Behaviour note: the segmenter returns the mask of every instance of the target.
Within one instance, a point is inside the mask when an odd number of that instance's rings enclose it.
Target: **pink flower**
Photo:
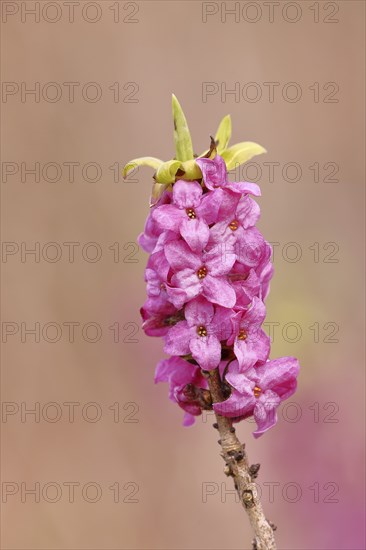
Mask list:
[[[231,331],[230,322],[231,311],[219,306],[214,307],[211,303],[201,296],[199,296],[186,304],[184,311],[185,319],[169,329],[165,339],[165,345],[164,350],[167,354],[184,356],[191,354],[203,370],[215,369],[219,364],[221,359],[221,347],[220,340],[226,340],[229,336]]]
[[[147,299],[143,307],[139,310],[143,321],[142,327],[146,335],[159,337],[160,336],[164,336],[168,331],[171,326],[180,320],[179,314],[173,304],[171,304],[162,294],[161,296]]]
[[[239,262],[249,267],[257,267],[263,260],[266,255],[266,248],[268,245],[260,232],[255,226],[260,216],[260,210],[258,205],[250,196],[244,195],[241,199],[239,194],[235,194],[226,190],[222,192],[223,200],[217,217],[217,221],[210,230],[210,244],[227,242],[234,246],[237,259]]]
[[[273,275],[274,270],[272,262],[271,263],[272,248],[269,243],[265,243],[265,249],[260,262],[256,268],[256,272],[261,282],[261,291],[260,296],[263,301],[265,300],[269,292],[270,286],[270,281]]]
[[[143,248],[146,252],[151,253],[153,252],[161,232],[160,228],[156,222],[153,218],[153,212],[157,206],[154,206],[150,211],[145,224],[144,232],[139,235],[137,240],[139,245]],[[159,200],[157,205],[161,205],[170,203],[171,199],[171,192],[165,191]]]
[[[267,243],[259,230],[255,227],[251,227],[244,231],[236,238],[235,245],[235,251],[237,260],[245,266],[257,268],[262,263],[267,251]]]
[[[240,182],[232,183],[227,180],[227,171],[225,162],[220,155],[217,154],[214,159],[204,158],[197,158],[196,162],[200,167],[205,185],[208,189],[213,190],[219,188],[223,188],[232,191],[233,193],[244,194],[249,193],[259,197],[261,193],[259,186],[257,184],[248,182]]]
[[[154,382],[169,382],[169,397],[185,411],[184,425],[191,425],[202,410],[212,409],[212,398],[202,371],[218,369],[227,400],[213,405],[218,414],[230,417],[237,421],[253,415],[258,425],[253,435],[257,438],[277,422],[276,410],[279,404],[295,391],[299,365],[296,359],[289,357],[269,361],[270,339],[261,328],[266,314],[265,303],[273,271],[271,247],[256,226],[260,216],[260,208],[253,198],[261,195],[259,185],[247,182],[229,182],[225,160],[217,153],[213,159],[205,157],[195,158],[192,147],[188,144],[185,126],[183,139],[175,125],[176,157],[172,162],[164,163],[153,157],[144,157],[127,164],[124,170],[127,174],[132,165],[148,165],[155,169],[154,198],[158,197],[162,189],[166,189],[150,210],[143,233],[137,241],[150,255],[145,272],[147,299],[141,310],[144,332],[150,336],[164,337],[164,351],[172,357],[158,363]],[[226,139],[223,134],[229,127],[227,117],[218,133],[217,146]],[[224,154],[231,166],[235,149]],[[215,143],[212,139],[209,156],[215,152]],[[257,153],[265,150],[256,145]]]
[[[261,326],[265,318],[266,311],[265,306],[259,298],[254,297],[250,308],[245,311],[240,311],[234,314],[232,318],[232,326],[233,328],[232,335],[228,340],[228,345],[234,344],[234,352],[240,366],[243,370],[248,369],[255,365],[259,361],[266,361],[268,357],[270,349],[270,339],[261,328]]]
[[[148,298],[144,305],[140,311],[143,321],[142,327],[146,334],[150,336],[162,336],[166,334],[170,326],[171,326],[181,318],[177,317],[177,310],[169,299],[166,289],[167,279],[170,267],[165,257],[163,250],[159,250],[150,256],[145,272],[145,280],[147,284],[147,290]],[[186,293],[181,291],[183,298]]]
[[[281,403],[295,392],[297,384],[296,380],[299,370],[299,362],[293,357],[284,357],[279,359],[268,361],[260,366],[251,368],[243,373],[237,361],[230,363],[225,378],[232,388],[230,397],[225,401],[214,404],[214,409],[218,414],[240,420],[253,415],[258,427],[253,434],[256,439],[277,423],[276,410]]]
[[[248,268],[236,261],[228,277],[236,293],[236,300],[235,309],[238,310],[247,309],[248,305],[252,302],[253,298],[261,295],[261,281],[254,268]]]
[[[211,302],[230,308],[234,306],[236,299],[235,291],[228,281],[226,276],[235,262],[235,255],[232,249],[228,246],[214,246],[211,250],[207,250],[197,253],[192,252],[186,243],[182,241],[174,241],[167,244],[165,248],[165,255],[174,273],[171,279],[171,283],[167,288],[168,295],[174,305],[179,309],[183,304],[201,294]],[[184,300],[178,291],[182,290],[185,292]]]
[[[191,396],[187,394],[187,386],[191,385],[195,388],[207,389],[207,383],[202,375],[199,367],[185,361],[179,357],[170,357],[159,362],[156,369],[155,376],[155,383],[162,382],[169,382],[169,397],[172,401],[177,403],[180,407],[186,411],[183,424],[188,426],[194,423],[194,416],[201,415],[201,408],[198,402],[192,401]]]
[[[260,217],[260,210],[258,205],[252,198],[246,195],[239,201],[233,200],[230,205],[231,207],[227,206],[224,211],[222,208],[218,216],[217,222],[210,232],[216,242],[230,239],[234,242],[238,241],[245,241],[245,231],[254,226]]]
[[[269,292],[270,281],[273,275],[273,265],[271,261],[271,248],[269,244],[265,242],[261,251],[259,263],[253,266],[243,264],[245,263],[236,262],[233,267],[228,276],[231,283],[235,290],[237,298],[235,309],[244,309],[251,302],[254,296],[258,296],[264,302]]]
[[[209,237],[209,224],[215,223],[220,204],[219,195],[212,193],[203,196],[203,191],[201,186],[197,181],[189,182],[182,180],[178,180],[173,187],[173,193],[172,204],[167,204],[160,206],[154,210],[152,217],[161,230],[172,231],[180,234],[188,244],[193,251],[201,251],[207,244]]]

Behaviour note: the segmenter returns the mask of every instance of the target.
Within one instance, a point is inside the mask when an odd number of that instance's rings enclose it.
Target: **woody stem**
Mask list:
[[[260,465],[249,466],[248,458],[244,446],[237,437],[231,419],[215,413],[217,424],[214,426],[218,429],[220,436],[220,443],[222,450],[222,455],[226,464],[225,471],[226,475],[233,477],[235,487],[239,496],[241,502],[248,515],[250,523],[254,532],[253,550],[276,550],[276,546],[273,527],[266,518],[259,498],[257,489],[254,481]],[[218,368],[205,373],[208,380],[208,383],[213,403],[220,402],[225,400],[222,389],[221,379]]]

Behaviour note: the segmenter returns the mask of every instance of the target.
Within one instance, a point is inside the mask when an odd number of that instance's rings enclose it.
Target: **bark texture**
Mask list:
[[[219,442],[222,449],[222,455],[225,461],[225,474],[232,477],[241,502],[249,518],[250,523],[254,532],[253,550],[276,550],[276,545],[274,535],[275,526],[269,522],[266,518],[259,498],[257,489],[254,481],[257,476],[260,464],[249,465],[248,458],[245,450],[245,446],[238,439],[230,418],[224,417],[216,414],[216,423],[213,427],[217,428],[220,436]],[[213,403],[223,401],[225,398],[223,393],[221,379],[218,369],[207,371],[207,377],[212,400]]]

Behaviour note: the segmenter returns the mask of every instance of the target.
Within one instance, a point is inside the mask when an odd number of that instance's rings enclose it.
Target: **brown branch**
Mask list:
[[[226,463],[225,470],[225,475],[233,477],[235,487],[238,493],[241,502],[248,515],[255,537],[253,541],[253,550],[276,550],[276,545],[274,537],[274,527],[265,517],[254,480],[257,476],[259,468],[259,464],[249,465],[248,458],[245,450],[245,446],[241,444],[236,435],[231,419],[215,413],[216,417],[216,424],[213,426],[218,429],[220,437],[219,443],[222,449],[222,455]],[[209,389],[211,394],[213,403],[225,401],[219,371],[216,369],[204,373],[208,380]]]

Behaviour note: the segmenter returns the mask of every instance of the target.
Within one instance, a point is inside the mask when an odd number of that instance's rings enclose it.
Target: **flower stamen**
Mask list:
[[[238,339],[241,340],[246,340],[247,336],[248,336],[245,330],[244,329],[240,329],[238,336]]]
[[[201,325],[197,327],[197,334],[201,337],[206,337],[207,335],[207,330],[205,326]]]
[[[262,391],[262,389],[256,385],[254,388],[253,393],[254,393],[254,397],[258,398],[260,395]]]
[[[207,274],[207,270],[206,266],[203,266],[198,269],[197,274],[198,278],[201,279],[205,278]]]
[[[234,219],[233,222],[232,220],[228,227],[233,231],[236,231],[237,230],[239,226],[239,222],[238,221]]]
[[[193,208],[187,208],[186,211],[188,218],[192,219],[196,219],[196,214]]]

